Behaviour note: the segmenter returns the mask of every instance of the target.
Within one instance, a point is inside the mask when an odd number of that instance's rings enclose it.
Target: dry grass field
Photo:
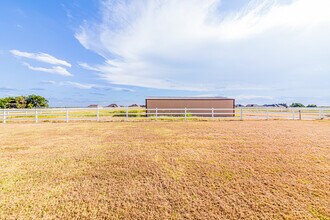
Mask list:
[[[330,219],[330,121],[224,121],[222,122],[149,122],[78,123],[12,124],[0,125],[0,219],[184,219]]]

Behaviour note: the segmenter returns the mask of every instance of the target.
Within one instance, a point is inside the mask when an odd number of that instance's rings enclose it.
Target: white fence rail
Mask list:
[[[309,120],[330,119],[330,108],[245,108],[226,109],[212,108],[192,108],[170,109],[163,109],[157,108],[153,109],[137,108],[58,108],[36,109],[4,109],[0,110],[0,122],[4,123],[11,122],[31,122],[35,123],[42,122],[55,122],[90,121],[119,121],[142,120],[164,120],[168,119],[185,120],[220,120],[224,119],[235,120],[261,119],[266,120],[275,119],[298,120]]]

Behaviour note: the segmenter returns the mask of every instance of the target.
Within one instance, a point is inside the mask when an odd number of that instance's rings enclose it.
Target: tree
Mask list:
[[[2,109],[6,108],[7,103],[6,102],[4,99],[0,99],[0,108]]]
[[[27,106],[27,98],[24,96],[17,96],[16,98],[15,96],[16,108],[20,109],[28,107]]]
[[[314,104],[310,104],[306,106],[309,108],[316,108],[318,106]]]
[[[14,108],[21,108],[19,109],[25,108],[44,107],[48,107],[48,100],[45,98],[41,96],[35,95],[31,95],[27,97],[26,96],[8,97],[1,98],[0,101],[0,108],[9,108],[7,109]]]
[[[301,103],[293,103],[289,106],[294,108],[297,107],[306,107]]]
[[[0,108],[16,108],[16,104],[15,97],[7,97],[0,99]]]
[[[26,99],[27,103],[27,106],[28,108],[32,108],[37,107],[37,108],[42,107],[48,107],[48,100],[45,98],[41,96],[35,95],[29,95]]]

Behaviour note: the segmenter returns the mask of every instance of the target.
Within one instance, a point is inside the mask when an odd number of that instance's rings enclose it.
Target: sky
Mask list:
[[[55,0],[51,1],[39,0],[0,0],[0,97],[33,94],[38,94],[46,97],[54,107],[82,107],[92,104],[108,105],[114,102],[121,105],[142,104],[147,96],[188,96],[199,97],[222,96],[235,98],[237,103],[246,104],[264,104],[301,102],[305,104],[330,105],[330,0],[324,0],[140,0]]]

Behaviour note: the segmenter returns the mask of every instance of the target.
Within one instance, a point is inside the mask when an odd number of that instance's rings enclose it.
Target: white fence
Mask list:
[[[266,120],[271,119],[302,120],[309,120],[330,119],[330,108],[249,108],[219,109],[215,108],[209,109],[204,108],[162,109],[129,108],[58,108],[36,109],[0,109],[0,122],[4,123],[13,122],[31,122],[35,123],[42,122],[55,122],[90,121],[111,121],[154,120],[229,120],[235,120],[262,119]]]

